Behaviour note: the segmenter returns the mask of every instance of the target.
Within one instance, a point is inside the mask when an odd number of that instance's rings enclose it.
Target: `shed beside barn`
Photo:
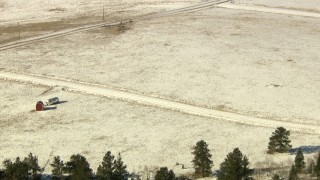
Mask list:
[[[47,107],[48,106],[56,104],[60,103],[59,102],[59,98],[57,97],[53,97],[55,98],[51,98],[47,101],[49,102],[46,102]]]
[[[45,107],[43,102],[42,101],[38,101],[36,105],[36,111],[44,111]]]

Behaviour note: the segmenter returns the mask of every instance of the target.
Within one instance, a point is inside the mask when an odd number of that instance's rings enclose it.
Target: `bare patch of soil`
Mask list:
[[[67,11],[63,8],[52,8],[54,9],[50,9],[47,11],[52,12],[62,12]]]
[[[99,22],[101,20],[99,17],[91,16],[80,16],[75,18],[69,19],[64,19],[56,21],[44,22],[35,23],[23,24],[19,24],[8,26],[6,26],[0,27],[0,44],[3,44],[12,41],[24,38],[26,38],[43,34],[57,31],[69,28],[73,28],[78,26],[83,25]]]
[[[118,35],[124,33],[129,30],[133,28],[132,27],[133,23],[122,23],[116,26],[110,26],[96,29],[90,30],[90,32],[95,33],[105,34],[110,35]]]

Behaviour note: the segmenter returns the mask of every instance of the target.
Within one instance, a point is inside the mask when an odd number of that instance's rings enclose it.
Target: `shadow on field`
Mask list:
[[[301,149],[302,152],[306,154],[311,153],[315,153],[320,152],[320,146],[300,146],[300,147],[288,149],[290,150],[288,152],[291,154],[296,154],[299,149]]]
[[[45,107],[44,111],[45,110],[46,111],[50,110],[54,110],[58,108],[56,107]]]

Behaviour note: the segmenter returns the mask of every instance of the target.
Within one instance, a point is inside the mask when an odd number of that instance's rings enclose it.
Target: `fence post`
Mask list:
[[[20,27],[20,23],[18,21],[18,38],[20,39],[21,38]]]

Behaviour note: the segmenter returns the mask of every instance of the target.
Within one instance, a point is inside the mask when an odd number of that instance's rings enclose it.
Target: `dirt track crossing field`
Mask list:
[[[315,125],[286,122],[281,122],[273,120],[252,117],[231,113],[196,106],[187,104],[180,103],[172,100],[168,100],[149,96],[148,95],[136,94],[128,92],[112,89],[101,85],[93,84],[82,82],[78,82],[67,80],[50,78],[41,76],[36,76],[17,74],[6,72],[0,72],[0,78],[10,80],[21,82],[25,82],[34,84],[39,85],[43,85],[52,87],[56,86],[60,86],[67,90],[108,97],[109,98],[120,99],[126,101],[133,102],[145,105],[177,111],[193,115],[201,116],[219,119],[232,122],[255,126],[270,127],[275,128],[281,126],[285,127],[293,131],[314,134],[320,134],[320,127]]]

